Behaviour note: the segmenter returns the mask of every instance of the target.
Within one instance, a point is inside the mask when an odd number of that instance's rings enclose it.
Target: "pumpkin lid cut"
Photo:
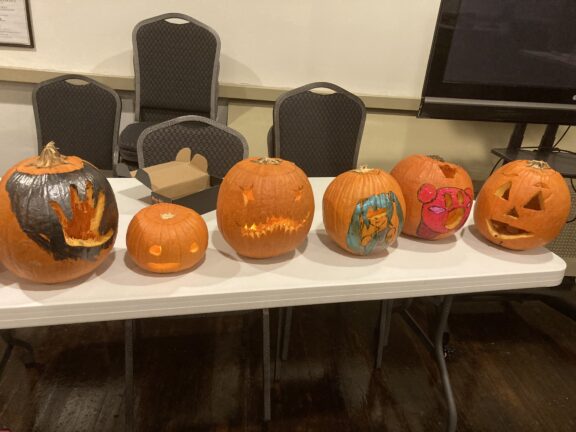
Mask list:
[[[56,147],[54,142],[50,142],[44,147],[39,156],[35,156],[24,160],[16,166],[16,171],[31,175],[55,174],[68,173],[83,169],[84,165],[84,161],[76,156],[65,156],[61,154]]]

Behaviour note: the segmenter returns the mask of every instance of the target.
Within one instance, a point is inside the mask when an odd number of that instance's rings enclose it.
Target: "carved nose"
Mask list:
[[[519,216],[515,207],[513,207],[506,215],[514,218],[518,218]]]

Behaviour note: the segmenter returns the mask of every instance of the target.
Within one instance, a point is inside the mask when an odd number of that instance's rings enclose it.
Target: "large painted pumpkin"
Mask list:
[[[342,248],[356,255],[366,255],[385,248],[394,242],[402,229],[406,207],[401,188],[393,177],[380,169],[362,168],[348,171],[339,175],[330,183],[323,196],[323,219],[325,228],[330,237]]]
[[[40,155],[20,162],[6,172],[0,184],[0,258],[6,268],[22,278],[41,283],[56,283],[71,280],[87,274],[100,265],[112,248],[116,237],[118,221],[118,210],[113,192],[106,178],[97,168],[75,156],[63,156],[58,153],[53,143],[49,143]]]
[[[134,216],[129,225],[127,232],[126,241],[128,253],[137,265],[146,270],[158,273],[168,273],[180,271],[193,267],[204,257],[208,242],[208,232],[206,224],[201,216],[193,210],[179,205],[167,203],[160,203],[152,205],[141,210]]]
[[[482,235],[493,243],[515,250],[524,250],[542,246],[554,239],[562,230],[570,211],[571,199],[569,190],[562,176],[545,162],[537,161],[517,160],[501,167],[488,178],[478,195],[474,211],[475,226]]]
[[[470,213],[474,196],[471,178],[463,168],[455,164],[446,162],[437,156],[411,155],[402,160],[389,172],[399,183],[406,201],[406,217],[402,233],[428,240],[437,240],[450,236],[463,226]]]
[[[253,258],[264,258],[278,256],[294,250],[306,237],[310,229],[314,213],[314,201],[312,189],[308,179],[304,172],[292,162],[273,158],[250,158],[239,162],[229,170],[220,186],[217,202],[217,220],[219,229],[225,239],[238,254]]]

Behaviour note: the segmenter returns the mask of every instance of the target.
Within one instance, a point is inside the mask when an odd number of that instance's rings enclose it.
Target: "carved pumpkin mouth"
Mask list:
[[[534,236],[534,234],[528,231],[515,227],[503,222],[494,220],[495,219],[489,219],[487,222],[487,226],[490,233],[493,237],[502,239],[503,240],[525,238],[529,238]]]
[[[153,271],[160,272],[170,272],[179,269],[181,264],[176,262],[158,263],[154,263],[150,262],[146,265]]]
[[[241,232],[242,236],[247,236],[253,238],[260,238],[276,233],[293,233],[300,230],[305,225],[311,213],[309,213],[301,220],[297,220],[287,217],[278,217],[274,216],[266,218],[265,222],[247,224],[241,227]]]
[[[450,211],[446,221],[445,228],[449,230],[453,229],[459,226],[462,221],[463,218],[465,213],[465,209],[461,207],[460,207]]]

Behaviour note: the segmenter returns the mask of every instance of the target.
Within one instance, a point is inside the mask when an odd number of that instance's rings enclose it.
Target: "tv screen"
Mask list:
[[[420,116],[428,117],[563,124],[576,124],[576,0],[443,0],[440,8],[424,86]]]

